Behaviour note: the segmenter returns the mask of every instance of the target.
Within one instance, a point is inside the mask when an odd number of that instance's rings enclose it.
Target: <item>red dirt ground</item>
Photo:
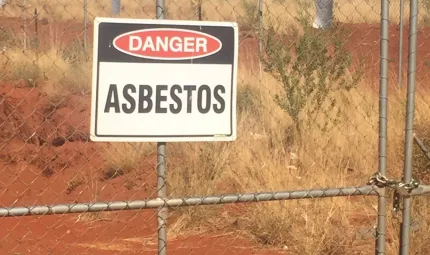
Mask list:
[[[140,165],[132,176],[123,176],[110,180],[101,180],[103,159],[99,145],[88,140],[90,109],[90,98],[75,95],[68,97],[59,107],[54,107],[37,88],[32,89],[13,86],[11,81],[3,81],[0,85],[0,165],[0,207],[99,201],[110,201],[155,198],[156,187],[155,159],[153,155]],[[142,211],[110,212],[88,215],[57,215],[38,217],[33,216],[1,218],[0,225],[0,254],[156,254],[157,247],[156,222],[155,209]],[[274,250],[262,250],[260,246],[242,237],[234,230],[227,233],[219,233],[181,237],[169,236],[168,254],[215,254],[277,254]],[[348,25],[352,31],[347,44],[356,57],[366,56],[367,78],[379,81],[379,37],[380,33],[378,25],[358,24],[360,25]],[[82,24],[59,22],[47,25],[39,22],[39,33],[41,45],[59,44],[66,45],[82,35]],[[430,58],[430,29],[424,29],[418,35],[418,82],[428,79]],[[256,57],[257,41],[253,37],[241,40],[240,49],[241,63],[247,63],[249,68],[256,68]],[[390,70],[397,70],[398,30],[394,25],[390,30]],[[0,25],[17,32],[21,24],[10,19],[0,18]],[[68,184],[76,174],[84,178],[87,183],[70,190]],[[404,64],[407,63],[408,35],[406,30],[404,46]],[[52,40],[53,31],[57,31],[58,39]],[[391,77],[391,82],[396,82],[397,77]],[[88,39],[91,43],[91,28]],[[285,252],[280,254],[293,254]]]

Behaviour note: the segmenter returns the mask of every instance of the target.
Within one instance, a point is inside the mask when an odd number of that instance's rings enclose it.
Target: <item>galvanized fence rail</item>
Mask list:
[[[285,190],[256,192],[230,193],[214,195],[170,196],[168,189],[168,177],[170,170],[167,161],[169,153],[166,143],[157,143],[157,166],[156,198],[148,199],[141,198],[137,193],[138,199],[115,200],[102,202],[98,200],[90,202],[44,204],[23,206],[6,206],[0,207],[0,217],[10,217],[52,215],[104,212],[109,211],[125,211],[149,209],[157,209],[158,251],[159,255],[169,254],[168,244],[169,238],[167,225],[170,208],[189,207],[211,205],[248,203],[274,201],[298,200],[340,197],[364,197],[369,196],[378,197],[377,210],[377,225],[375,231],[375,254],[387,254],[387,228],[390,223],[386,207],[390,207],[388,195],[393,192],[393,204],[391,209],[398,213],[402,204],[402,220],[400,229],[399,254],[405,255],[410,254],[411,230],[411,210],[413,197],[426,195],[430,193],[430,186],[413,178],[413,152],[414,139],[423,154],[430,160],[430,155],[425,143],[414,132],[417,61],[418,13],[418,0],[410,0],[409,29],[409,46],[408,59],[406,116],[403,178],[399,179],[390,178],[391,173],[387,170],[388,146],[390,140],[388,136],[389,61],[389,43],[393,42],[390,38],[390,9],[388,0],[381,0],[380,25],[379,93],[378,166],[373,175],[368,178],[367,183],[359,183],[355,186],[347,185],[331,185],[326,188],[315,188],[291,189],[285,186]],[[259,68],[258,80],[262,83],[264,72],[260,58],[265,54],[263,34],[265,33],[265,15],[271,8],[265,9],[265,0],[260,0],[256,2],[254,11],[258,37],[257,50],[259,58]],[[321,26],[331,26],[332,9],[317,4],[333,5],[333,1],[317,1],[316,8],[316,14],[324,16],[315,18]],[[400,39],[399,43],[398,84],[401,90],[402,74],[403,16],[403,0],[400,0]],[[90,21],[88,7],[89,1],[83,0],[83,15],[84,19],[83,40],[84,50],[88,49],[88,22]],[[170,13],[165,0],[155,0],[155,19],[167,19]],[[120,0],[112,0],[110,8],[103,6],[111,16],[118,16],[122,13]],[[198,1],[198,20],[204,19],[204,1]],[[5,149],[9,140],[5,138],[0,150]],[[5,97],[9,94],[5,93],[0,102],[6,105]],[[329,22],[322,25],[321,21],[328,18]],[[6,126],[7,119],[0,119],[4,122],[0,125]],[[24,50],[29,42],[24,39]],[[214,3],[208,2],[209,7],[214,8]],[[14,61],[13,57],[6,57],[10,61]],[[282,169],[289,169],[286,164]],[[6,49],[3,54],[8,54]],[[176,152],[172,148],[172,154]],[[289,15],[287,10],[285,15]]]

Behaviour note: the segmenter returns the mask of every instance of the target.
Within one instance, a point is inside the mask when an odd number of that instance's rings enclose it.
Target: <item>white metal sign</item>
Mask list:
[[[96,141],[141,142],[232,141],[236,139],[236,97],[238,50],[238,25],[233,22],[186,21],[160,20],[148,20],[113,18],[96,18],[94,24],[93,78],[92,95],[91,140]]]

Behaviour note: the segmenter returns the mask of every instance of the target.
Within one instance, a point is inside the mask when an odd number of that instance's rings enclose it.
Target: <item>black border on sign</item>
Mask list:
[[[237,57],[238,56],[234,56],[231,66],[231,88],[230,111],[230,134],[210,134],[188,135],[113,135],[105,134],[101,135],[97,133],[98,117],[99,87],[100,61],[99,62],[98,46],[97,49],[97,66],[96,85],[95,102],[95,106],[94,133],[96,137],[110,138],[108,137],[117,138],[163,138],[161,137],[170,138],[175,138],[198,137],[214,138],[217,137],[233,137],[233,104],[235,95],[234,92],[234,85],[235,81],[234,72],[237,65]],[[97,25],[97,32],[99,29],[99,25],[103,23],[119,23],[121,22],[103,21],[97,22],[96,20],[95,25]],[[237,43],[236,39],[237,27],[233,34],[234,36],[233,41],[235,45]],[[235,47],[234,51],[235,55],[239,54],[238,53],[238,49]],[[183,26],[188,24],[182,24],[178,23],[173,25],[179,25]],[[198,65],[204,65],[206,64],[200,63]],[[210,25],[215,27],[218,25]],[[220,27],[226,27],[225,25]],[[208,26],[204,24],[203,26]],[[96,33],[93,34],[96,36]]]

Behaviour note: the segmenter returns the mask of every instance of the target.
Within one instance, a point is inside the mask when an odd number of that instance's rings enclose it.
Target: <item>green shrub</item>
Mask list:
[[[318,31],[311,26],[311,19],[305,11],[300,11],[297,20],[300,25],[300,29],[293,27],[286,32],[276,30],[273,26],[269,26],[264,38],[265,56],[261,56],[265,71],[269,73],[283,85],[283,93],[274,95],[276,102],[293,120],[296,130],[300,135],[302,124],[305,119],[313,121],[312,125],[319,125],[322,130],[326,129],[329,124],[337,124],[341,115],[334,93],[348,91],[357,86],[361,76],[361,70],[351,75],[347,72],[352,63],[352,56],[344,46],[345,38],[342,30],[336,27],[326,30]],[[314,121],[322,113],[324,117],[324,123],[319,124]],[[287,45],[293,45],[290,49]]]

